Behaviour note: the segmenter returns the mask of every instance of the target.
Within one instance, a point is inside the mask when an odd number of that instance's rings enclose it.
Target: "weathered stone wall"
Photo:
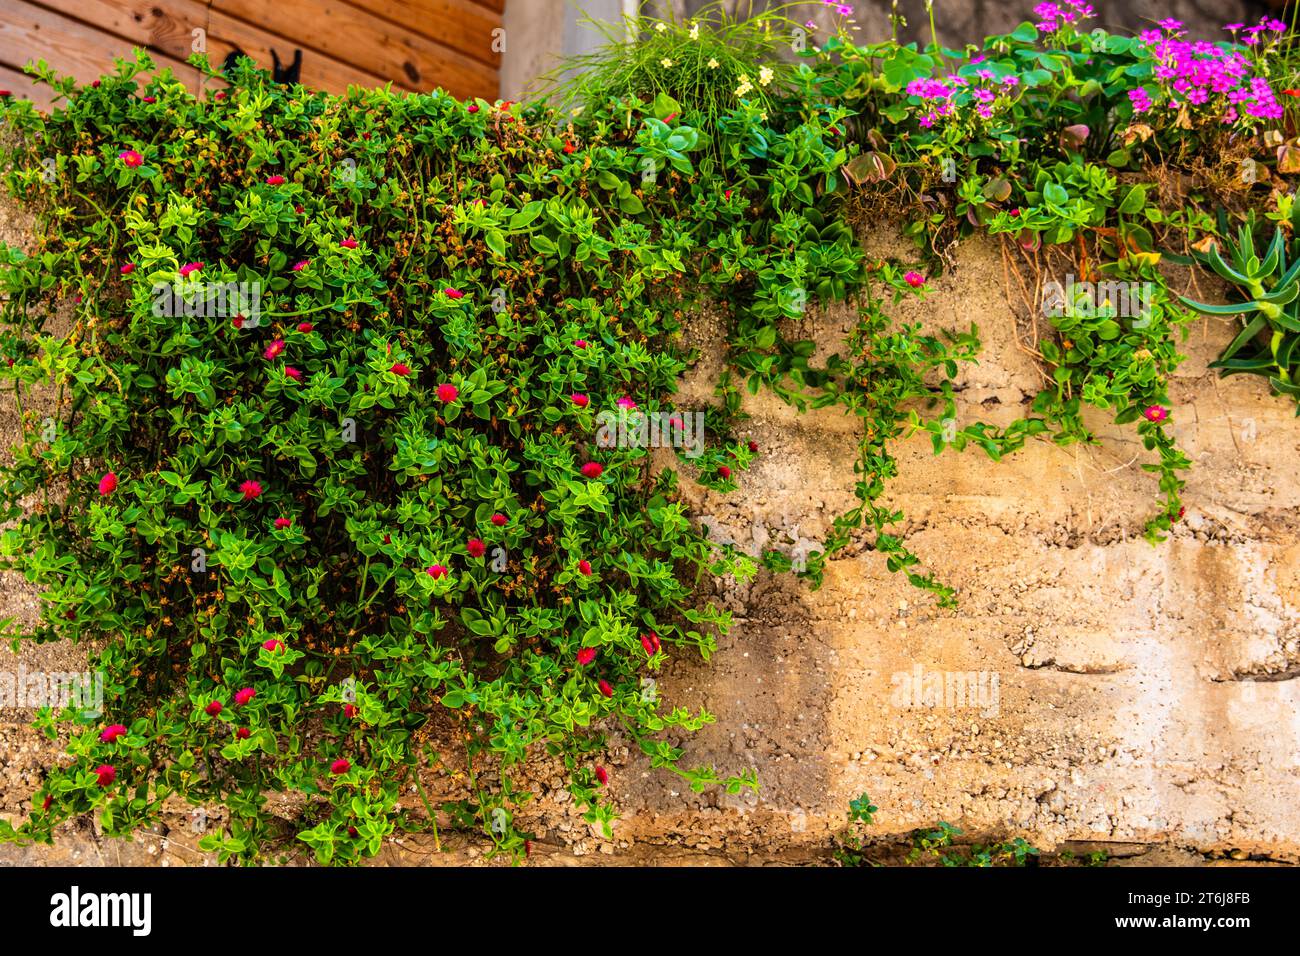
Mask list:
[[[842,825],[849,800],[866,791],[879,806],[877,831],[893,835],[943,818],[979,835],[1022,835],[1044,849],[1070,841],[1100,841],[1219,853],[1235,849],[1273,860],[1300,858],[1300,534],[1300,427],[1290,406],[1252,378],[1220,379],[1205,368],[1229,336],[1228,324],[1214,319],[1192,325],[1185,362],[1172,386],[1173,428],[1194,463],[1186,493],[1187,516],[1166,543],[1152,547],[1138,535],[1156,500],[1134,432],[1095,416],[1100,444],[1063,448],[1041,440],[999,464],[974,451],[934,457],[924,436],[900,443],[901,472],[889,499],[905,512],[910,545],[942,580],[958,588],[960,608],[945,612],[860,546],[831,562],[819,592],[792,577],[763,574],[746,586],[715,582],[737,624],[711,663],[675,661],[660,682],[666,700],[712,711],[717,722],[685,742],[688,764],[712,763],[728,773],[756,767],[763,787],[757,795],[692,794],[614,737],[608,760],[612,792],[625,812],[610,842],[595,836],[570,808],[559,768],[540,760],[528,775],[542,793],[518,821],[539,834],[536,857],[550,861],[751,862],[824,859],[828,837]],[[851,507],[857,420],[833,408],[800,415],[765,392],[745,400],[762,457],[730,496],[691,491],[700,521],[752,552],[824,536],[834,516]],[[1025,413],[1041,374],[1018,342],[1019,294],[1008,297],[999,247],[977,240],[957,248],[954,265],[924,302],[908,299],[897,315],[935,328],[979,325],[986,344],[980,364],[961,373],[959,419],[1006,423]],[[164,826],[134,843],[98,839],[90,822],[70,826],[55,849],[0,847],[0,862],[199,862],[183,807]],[[0,712],[0,815],[19,818],[57,750],[26,726],[27,713]],[[985,706],[917,707],[898,700],[899,680],[922,675],[981,674]],[[717,323],[702,315],[688,333],[705,354],[683,385],[680,406],[692,408],[709,399],[721,362]],[[452,838],[453,853],[438,856],[426,836],[393,842],[382,859],[405,862],[469,861],[478,853],[474,841]],[[72,648],[46,647],[0,652],[0,668],[76,669],[79,656]],[[849,323],[844,311],[810,319],[801,331],[832,351]],[[32,613],[35,597],[12,576],[0,585],[0,615]],[[11,397],[0,399],[5,444],[16,434]],[[429,775],[436,798],[457,796],[454,782]],[[907,255],[907,246],[874,239],[872,251]]]

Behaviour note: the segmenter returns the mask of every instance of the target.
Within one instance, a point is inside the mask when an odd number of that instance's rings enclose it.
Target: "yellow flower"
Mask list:
[[[658,22],[655,27],[656,31],[662,33],[667,29],[665,24],[662,22]]]
[[[668,58],[663,58],[660,62],[662,67],[668,68],[673,66],[673,61]]]
[[[747,74],[741,74],[739,78],[740,82],[735,91],[735,96],[743,96],[752,91],[753,87]]]
[[[693,40],[698,40],[699,36],[699,23],[692,23],[689,34],[689,38]]]
[[[720,65],[716,58],[711,58],[706,65],[711,69],[717,69]]]
[[[774,72],[771,68],[764,66],[760,68],[759,77],[759,81],[762,86],[768,86],[774,77]]]

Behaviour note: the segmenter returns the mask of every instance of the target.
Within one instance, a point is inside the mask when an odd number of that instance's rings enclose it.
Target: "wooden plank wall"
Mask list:
[[[302,50],[300,81],[308,87],[341,93],[350,85],[374,87],[392,83],[396,89],[425,92],[439,86],[459,97],[497,98],[500,55],[493,50],[495,31],[501,27],[505,0],[0,0],[0,88],[35,99],[43,108],[49,106],[49,92],[21,72],[24,65],[42,58],[57,71],[85,83],[112,69],[113,56],[129,56],[133,47],[147,47],[157,61],[195,88],[199,72],[184,62],[198,43],[205,45],[210,61],[219,65],[232,50],[239,48],[269,70],[275,52],[284,66],[292,62],[295,50]]]

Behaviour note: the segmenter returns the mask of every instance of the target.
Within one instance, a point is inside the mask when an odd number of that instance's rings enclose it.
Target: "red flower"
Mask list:
[[[205,708],[205,713],[210,716],[214,717],[219,715],[222,711],[223,707],[221,703],[217,701],[211,701]]]
[[[656,634],[652,632],[651,633],[640,636],[640,641],[648,656],[652,656],[660,650],[660,641]]]
[[[290,366],[286,366],[284,370],[287,377],[297,381],[301,382],[303,378],[303,373],[295,367]]]
[[[219,101],[225,99],[227,94],[223,91],[219,91],[214,94],[214,99]]]
[[[732,195],[732,189],[727,189],[724,193],[724,200],[729,201]]]
[[[351,767],[350,762],[344,758],[339,758],[331,764],[330,769],[333,774],[339,775],[347,773]]]
[[[461,291],[451,287],[448,287],[443,290],[445,295],[449,298],[454,299],[458,299],[463,298],[464,293]]]
[[[920,273],[913,271],[908,271],[903,277],[905,282],[910,286],[914,288],[919,288],[925,284],[925,278]]]
[[[48,811],[52,803],[53,799],[51,794],[47,794],[44,799],[41,807],[42,811]]]
[[[353,249],[358,248],[358,242],[354,238],[350,237],[339,242],[342,248]]]
[[[759,451],[759,447],[756,441],[750,440],[748,443],[748,448],[751,453],[756,453]]]
[[[349,837],[354,839],[359,836],[359,832],[355,826],[349,825],[347,828],[347,830]]]
[[[427,573],[436,580],[447,575],[448,572],[446,567],[439,564],[434,564],[426,569]]]
[[[118,738],[127,734],[128,730],[126,726],[119,724],[108,725],[101,733],[100,738],[101,742],[110,743],[115,742]]]
[[[573,404],[579,407],[587,407],[589,404],[589,398],[586,394],[580,393],[574,393],[571,397]]]
[[[297,327],[297,331],[304,333],[308,333],[314,330],[314,325],[309,322],[302,322]]]
[[[485,553],[486,549],[486,544],[480,539],[476,538],[472,538],[468,540],[466,547],[470,556],[476,558],[482,557]]]
[[[490,520],[493,525],[501,528],[507,524],[508,520],[505,515],[498,512],[493,514]]]
[[[270,652],[275,652],[282,649],[284,645],[277,639],[272,638],[266,641],[261,645],[264,649]]]
[[[570,141],[566,140],[566,141],[563,147],[563,151],[566,155],[570,155],[576,151],[576,146]]]
[[[297,262],[292,266],[292,271],[299,272],[306,268],[310,264],[310,259],[305,259]]]
[[[731,475],[731,469],[725,465],[718,466],[718,475],[724,480],[730,479]]]
[[[108,470],[101,478],[98,484],[98,491],[102,496],[106,496],[115,491],[118,485],[118,479],[114,472]]]
[[[590,563],[587,560],[583,559],[578,562],[578,570],[585,576],[590,576],[592,572]]]
[[[250,687],[244,688],[237,692],[234,698],[235,704],[239,706],[245,705],[254,698],[256,693],[254,689]]]
[[[296,214],[301,215],[304,211],[304,207],[300,204],[296,204],[294,208]]]
[[[236,315],[232,320],[232,326],[237,329],[242,329],[245,319],[245,317],[241,315]]]
[[[602,679],[598,681],[598,689],[603,696],[607,698],[612,698],[613,694],[613,688],[606,680]]]
[[[274,339],[264,351],[264,358],[269,361],[278,357],[284,350],[286,345],[283,339]]]
[[[116,779],[116,770],[112,765],[104,764],[95,769],[98,784],[101,788],[105,788],[111,785]]]
[[[343,710],[344,715],[349,718],[355,718],[359,711],[355,704],[348,703],[344,705]]]
[[[255,499],[263,493],[263,488],[261,484],[254,480],[246,480],[238,487],[246,501]]]
[[[607,785],[608,781],[608,774],[606,770],[603,766],[597,766],[595,769],[595,776],[600,785],[603,786]]]
[[[274,522],[274,527],[279,530],[287,529],[292,526],[292,519],[284,517],[277,517]]]
[[[186,278],[193,273],[201,271],[205,266],[201,263],[187,263],[181,267],[178,271],[181,278]]]
[[[1285,89],[1281,91],[1284,95],[1295,97],[1300,97],[1300,89]]]
[[[250,730],[247,728],[240,728],[236,730],[236,735],[238,739],[248,739],[250,736]]]
[[[588,344],[585,339],[577,339],[574,343],[575,347],[582,349],[587,348]]]
[[[137,265],[128,262],[120,267],[120,274],[125,275],[131,274],[135,269]]]
[[[390,367],[389,371],[399,376],[404,377],[410,374],[411,370],[405,363],[398,362]]]
[[[0,91],[0,98],[8,98],[12,96],[11,90],[4,89]]]
[[[147,95],[142,97],[142,101],[146,103],[153,103],[157,102],[156,97]]]
[[[454,402],[458,398],[459,392],[456,386],[444,383],[439,385],[436,390],[436,395],[439,401],[446,403]]]
[[[582,648],[577,652],[576,659],[579,666],[585,666],[591,663],[596,656],[597,652],[596,648],[591,647]]]
[[[581,468],[581,474],[588,479],[598,479],[603,473],[603,466],[597,462],[587,462]]]
[[[284,176],[277,174],[267,177],[265,181],[267,185],[276,186],[284,184],[286,180]]]
[[[133,168],[141,166],[143,162],[143,158],[140,153],[133,150],[127,150],[118,154],[118,158],[127,166]]]
[[[475,113],[479,111],[480,107],[476,104],[469,104],[467,107],[467,112],[471,113]]]
[[[1144,409],[1143,415],[1149,420],[1154,423],[1158,423],[1163,421],[1169,416],[1169,410],[1159,405],[1151,405]]]

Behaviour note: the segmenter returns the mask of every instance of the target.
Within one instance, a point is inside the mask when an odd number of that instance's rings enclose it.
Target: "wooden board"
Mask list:
[[[493,50],[493,31],[502,27],[502,15],[471,0],[345,0],[348,5],[378,16],[399,27],[449,47],[492,67],[500,67],[500,53]]]
[[[42,84],[36,84],[33,78],[11,67],[0,65],[0,89],[9,90],[15,99],[31,99],[40,110],[48,112],[53,98],[53,91]]]

